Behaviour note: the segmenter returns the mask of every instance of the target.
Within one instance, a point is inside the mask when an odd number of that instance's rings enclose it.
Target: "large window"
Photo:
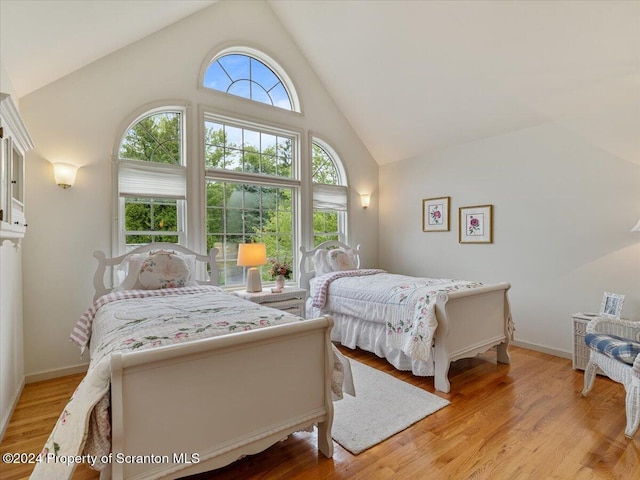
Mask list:
[[[118,243],[128,251],[139,245],[161,241],[183,244],[185,239],[184,222],[186,193],[185,176],[183,111],[164,109],[150,112],[133,122],[127,130],[121,141],[118,156],[118,214],[119,236]]]
[[[346,234],[347,191],[345,175],[336,153],[329,145],[315,138],[312,144],[312,168],[313,190],[313,225],[314,247],[327,240],[347,241]]]
[[[242,110],[250,110],[252,120],[229,116],[200,105],[197,115],[186,106],[164,106],[141,112],[124,125],[114,150],[114,203],[117,231],[114,235],[114,254],[121,254],[140,245],[156,242],[174,242],[202,251],[218,247],[219,284],[232,287],[245,285],[246,270],[237,266],[238,245],[247,242],[265,242],[268,258],[291,262],[295,273],[300,240],[313,238],[314,245],[329,239],[347,241],[347,185],[345,173],[336,151],[323,139],[313,138],[308,152],[300,152],[302,131],[280,125],[276,126],[265,120],[265,112],[274,113],[262,103],[300,112],[300,104],[291,80],[279,65],[261,52],[247,47],[233,47],[223,50],[203,65],[201,87],[231,94]],[[262,267],[263,280],[269,282],[268,268]],[[302,191],[301,185],[312,185],[312,191]],[[308,210],[302,211],[300,205],[309,205]]]
[[[228,286],[244,284],[244,268],[236,266],[238,245],[253,241],[266,243],[268,258],[293,261],[296,244],[294,223],[299,186],[297,158],[297,137],[293,133],[273,130],[265,126],[251,125],[205,114],[204,125],[205,137],[204,141],[206,186],[206,218],[207,248],[217,247],[220,251],[218,255],[220,276],[219,283]],[[262,273],[266,280],[270,280],[264,268]]]

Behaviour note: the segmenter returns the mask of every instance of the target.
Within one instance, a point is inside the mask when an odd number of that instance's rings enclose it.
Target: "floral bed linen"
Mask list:
[[[110,425],[108,420],[111,353],[118,351],[125,352],[152,348],[241,331],[300,321],[300,317],[243,300],[223,291],[218,287],[205,286],[149,291],[133,291],[112,293],[99,298],[77,324],[90,325],[90,344],[91,362],[87,373],[61,414],[42,452],[43,461],[37,464],[31,479],[71,478],[76,465],[71,459],[77,458],[100,471],[108,466],[99,460],[110,453]],[[334,382],[332,386],[334,397],[342,398],[341,382],[345,377],[344,366],[334,348]],[[99,302],[100,308],[93,308]]]
[[[411,358],[426,362],[430,360],[433,339],[437,326],[435,307],[437,294],[441,292],[449,292],[480,287],[483,283],[448,279],[419,278],[380,271],[362,270],[355,270],[346,272],[332,272],[312,280],[311,296],[314,300],[313,307],[321,314],[340,314],[364,319],[376,323],[383,323],[386,327],[386,342],[389,347],[399,349]]]

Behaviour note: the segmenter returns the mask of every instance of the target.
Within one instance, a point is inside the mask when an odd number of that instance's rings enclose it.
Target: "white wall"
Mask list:
[[[623,317],[640,319],[640,234],[628,232],[640,217],[640,164],[625,161],[588,143],[562,126],[552,123],[472,143],[389,165],[380,168],[380,268],[416,275],[457,278],[487,282],[507,281],[511,283],[510,297],[516,329],[516,341],[566,357],[572,349],[572,312],[598,311],[604,291],[626,294]],[[458,207],[494,204],[494,244],[458,244]],[[424,233],[421,224],[421,199],[451,195],[451,231],[444,233]]]
[[[24,380],[23,340],[22,249],[10,241],[0,241],[0,441],[4,432],[21,391]],[[14,89],[4,67],[0,63],[0,92],[12,94],[12,99],[17,107],[18,103]]]
[[[178,99],[192,103],[188,119],[193,129],[190,137],[197,140],[198,105],[205,105],[226,111],[263,119],[317,134],[330,142],[344,161],[351,183],[352,216],[351,221],[352,242],[363,244],[365,266],[377,263],[377,199],[378,167],[342,115],[300,52],[287,35],[267,4],[262,2],[222,2],[100,60],[21,99],[21,110],[38,149],[27,157],[27,200],[29,231],[24,250],[25,306],[25,357],[27,374],[34,375],[53,370],[54,374],[83,362],[78,356],[78,350],[67,339],[73,325],[88,306],[93,294],[91,282],[94,267],[93,250],[111,250],[111,193],[110,160],[117,131],[127,116],[144,105],[161,100]],[[293,79],[303,106],[303,115],[276,109],[217,93],[196,89],[203,63],[217,46],[243,42],[263,50],[279,62]],[[81,165],[75,186],[65,191],[53,184],[51,161],[65,161]],[[366,211],[359,208],[358,192],[374,192],[372,204]]]

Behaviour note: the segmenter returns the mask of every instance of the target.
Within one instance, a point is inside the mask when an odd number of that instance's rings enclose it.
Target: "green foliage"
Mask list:
[[[326,151],[316,143],[312,143],[312,166],[313,176],[312,178],[314,183],[337,185],[339,182],[338,173],[335,165],[333,161]]]
[[[181,165],[180,129],[181,114],[165,112],[151,115],[142,119],[129,129],[120,147],[120,158]]]

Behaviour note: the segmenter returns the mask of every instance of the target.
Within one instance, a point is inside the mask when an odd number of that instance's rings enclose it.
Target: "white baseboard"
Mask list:
[[[572,352],[554,349],[547,347],[539,345],[526,342],[518,341],[511,341],[510,344],[519,347],[525,348],[531,350],[540,352],[559,357],[563,358],[572,359]]]
[[[0,426],[0,442],[2,442],[7,427],[14,412],[19,400],[25,384],[24,377],[11,402],[10,407],[7,411],[4,418],[1,419]]]
[[[25,383],[28,384],[60,377],[86,372],[88,368],[89,364],[85,363],[86,364],[81,364],[70,367],[45,371],[37,373],[26,375],[25,379]]]

